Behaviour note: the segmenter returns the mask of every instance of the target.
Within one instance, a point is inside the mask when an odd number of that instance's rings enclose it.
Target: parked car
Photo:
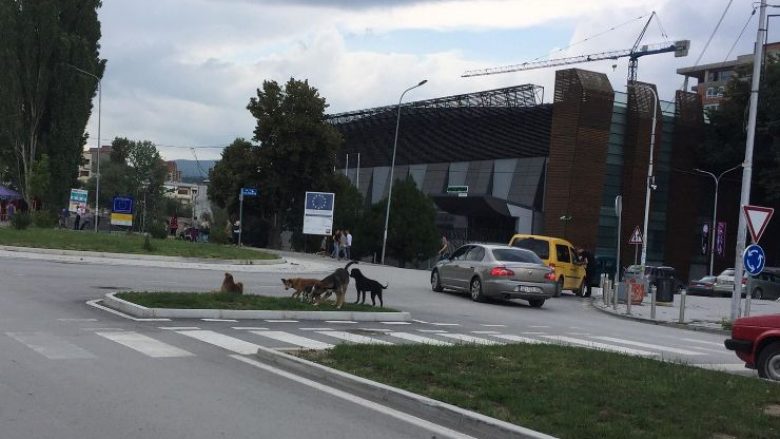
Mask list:
[[[760,300],[762,299],[775,300],[780,299],[780,268],[772,267],[766,267],[760,274],[753,276],[749,276],[747,283],[747,291],[750,291],[752,298]]]
[[[691,281],[686,288],[686,294],[691,295],[716,296],[715,289],[714,289],[717,278],[716,276],[705,276],[698,280]]]
[[[658,278],[672,278],[672,288],[674,293],[681,291],[685,286],[683,282],[676,278],[674,268],[669,266],[645,266],[645,275],[648,279],[649,284],[658,287]]]
[[[529,250],[533,252],[548,266],[554,269],[556,279],[558,286],[555,296],[559,296],[563,290],[572,290],[577,296],[582,296],[584,289],[584,280],[586,273],[585,266],[577,263],[578,259],[573,246],[570,242],[559,238],[539,235],[515,234],[511,239],[509,245],[513,247]]]
[[[433,291],[439,292],[445,289],[468,292],[474,301],[481,302],[487,298],[512,299],[526,299],[532,307],[541,307],[547,299],[553,296],[557,289],[555,274],[537,255],[530,251],[502,245],[476,244],[467,244],[457,249],[449,258],[439,262],[433,267],[431,275],[431,286]]]
[[[780,314],[740,318],[733,322],[731,338],[724,341],[727,349],[735,351],[736,355],[746,363],[746,367],[756,369],[760,377],[780,381]]]
[[[717,277],[715,288],[715,292],[720,295],[727,296],[731,296],[734,290],[734,280],[735,272],[734,268],[728,268],[720,273]],[[747,280],[747,275],[743,273],[742,284],[742,293],[744,297]]]

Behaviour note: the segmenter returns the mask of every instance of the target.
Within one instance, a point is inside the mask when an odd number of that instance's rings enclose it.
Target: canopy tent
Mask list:
[[[0,200],[12,200],[21,199],[22,197],[19,193],[13,190],[3,186],[0,186]]]

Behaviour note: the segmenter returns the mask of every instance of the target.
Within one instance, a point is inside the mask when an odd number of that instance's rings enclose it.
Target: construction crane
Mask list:
[[[592,54],[539,61],[533,61],[520,64],[466,71],[461,77],[468,77],[483,76],[552,67],[610,59],[615,60],[625,57],[629,57],[628,79],[630,83],[637,80],[638,59],[644,56],[665,53],[674,52],[676,57],[682,57],[687,56],[690,44],[690,40],[681,40],[671,43],[664,43],[640,46],[642,39],[655,13],[654,11],[642,30],[633,47],[629,49],[610,51]]]

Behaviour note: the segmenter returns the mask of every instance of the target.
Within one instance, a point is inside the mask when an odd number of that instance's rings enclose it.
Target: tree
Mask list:
[[[30,177],[29,185],[30,197],[33,201],[42,199],[49,191],[51,179],[50,161],[48,155],[42,154],[40,159],[36,162],[32,173]],[[32,206],[36,210],[39,206],[34,202]]]
[[[283,227],[289,230],[300,231],[302,226],[304,192],[324,187],[334,172],[335,158],[343,140],[336,129],[325,121],[324,114],[327,104],[316,88],[310,86],[307,81],[299,81],[291,78],[282,89],[276,81],[264,81],[262,89],[257,89],[257,97],[251,98],[247,108],[257,120],[253,139],[261,144],[258,150],[258,168],[262,195],[259,199],[261,215],[270,222],[269,238],[272,246],[278,246],[280,232]]]
[[[51,190],[43,194],[44,203],[55,209],[66,201],[69,188],[75,184],[82,149],[86,139],[84,131],[91,109],[91,99],[97,88],[97,81],[74,70],[72,65],[101,77],[106,63],[99,58],[100,24],[97,17],[97,10],[102,3],[98,0],[0,0],[0,110],[0,161],[13,168],[12,181],[29,203],[32,197],[33,173],[42,154],[48,154]]]
[[[237,216],[239,208],[238,203],[238,195],[241,187],[259,187],[257,147],[244,139],[238,138],[222,151],[220,160],[216,162],[209,172],[208,198],[219,207],[226,209],[228,214]],[[260,213],[255,211],[256,207],[253,203],[250,209],[254,215]],[[265,188],[260,187],[260,197],[265,197]]]

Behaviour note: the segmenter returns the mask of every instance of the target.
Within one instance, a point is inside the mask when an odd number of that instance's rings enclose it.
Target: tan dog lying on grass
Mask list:
[[[301,298],[304,302],[309,302],[311,290],[318,281],[318,279],[300,278],[293,278],[285,279],[281,279],[286,290],[291,289],[295,290],[291,297],[295,299]]]
[[[226,293],[232,293],[243,294],[243,284],[240,282],[235,282],[233,276],[229,273],[226,272],[219,292]]]

